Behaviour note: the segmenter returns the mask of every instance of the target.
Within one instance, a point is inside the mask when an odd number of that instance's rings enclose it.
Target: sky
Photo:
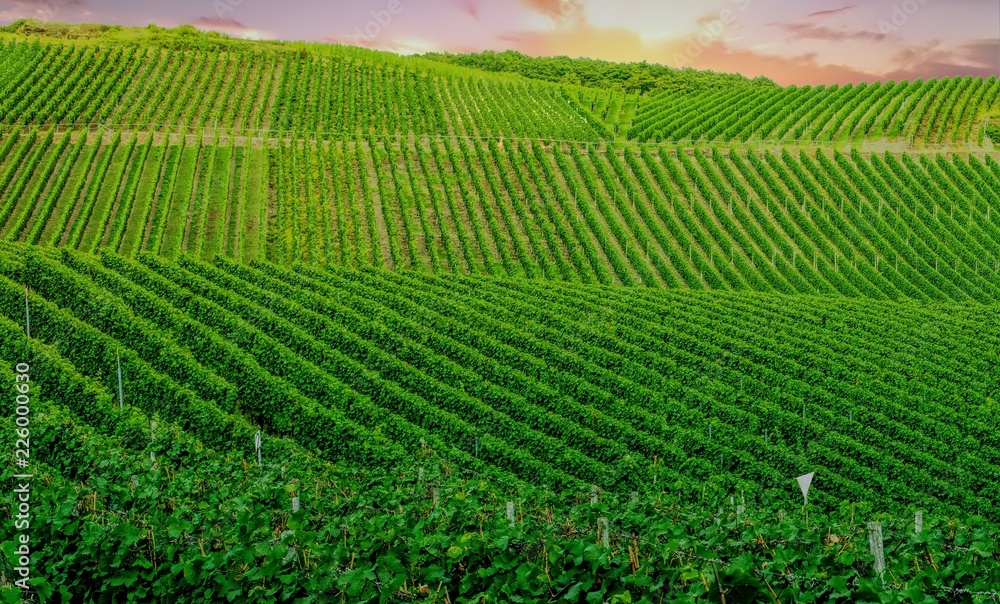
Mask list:
[[[185,24],[238,37],[318,41],[359,45],[407,54],[433,51],[464,52],[515,50],[534,56],[573,56],[619,61],[646,61],[668,65],[768,77],[783,85],[825,84],[969,75],[978,76],[1000,75],[1000,0],[345,0],[337,2],[314,0],[173,0],[0,0],[0,24],[28,16],[55,21],[112,23],[143,26],[152,23],[168,27]]]

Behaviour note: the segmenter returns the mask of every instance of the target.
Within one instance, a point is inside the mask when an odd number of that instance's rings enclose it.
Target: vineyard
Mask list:
[[[578,103],[558,86],[498,76],[486,80],[465,69],[419,60],[389,59],[387,54],[340,47],[334,52],[250,51],[208,52],[139,46],[99,47],[0,41],[0,124],[111,124],[116,128],[143,131],[195,132],[200,126],[239,131],[294,131],[321,137],[399,134],[415,132],[462,136],[550,136],[570,140],[599,140],[608,129],[600,122],[589,123]]]
[[[1000,189],[1000,166],[993,155],[911,155],[737,149],[624,148],[548,144],[536,141],[482,142],[445,140],[408,140],[397,144],[376,140],[330,145],[286,144],[269,151],[276,213],[268,238],[267,259],[278,262],[327,262],[356,267],[368,266],[670,288],[751,290],[790,293],[830,293],[886,299],[997,301],[1000,232],[991,208]]]
[[[915,506],[948,515],[971,509],[995,519],[1000,441],[992,394],[1000,378],[989,370],[1000,338],[990,311],[756,294],[709,295],[693,292],[535,284],[494,279],[253,264],[102,257],[10,247],[0,261],[0,355],[11,368],[17,359],[31,359],[32,379],[42,384],[40,425],[61,444],[38,458],[51,476],[62,536],[132,534],[118,564],[143,570],[119,577],[121,589],[177,580],[194,595],[249,579],[232,532],[217,525],[225,516],[246,514],[234,502],[287,509],[292,495],[309,509],[301,515],[266,512],[283,536],[269,545],[273,574],[330,565],[357,548],[406,552],[405,543],[365,544],[362,528],[381,517],[350,504],[361,496],[386,512],[400,502],[399,527],[453,517],[441,547],[453,569],[421,568],[462,595],[456,564],[492,565],[518,539],[528,547],[581,548],[588,539],[540,516],[545,503],[590,529],[600,511],[615,518],[615,546],[587,546],[594,561],[624,568],[626,543],[657,534],[636,516],[642,507],[677,531],[665,551],[635,543],[640,566],[677,574],[659,589],[695,581],[669,551],[688,551],[676,539],[697,528],[720,546],[743,548],[747,576],[761,552],[738,538],[754,521],[727,516],[726,531],[713,527],[714,515],[693,518],[689,527],[665,519],[698,503],[741,492],[743,509],[795,508],[796,491],[784,479],[820,465],[825,470],[810,495],[810,505],[833,511],[846,499],[899,518]],[[953,586],[990,585],[996,540],[977,529],[968,534],[982,551],[968,556],[971,575]],[[221,506],[217,517],[190,518],[163,499],[176,489],[211,491]],[[297,588],[350,598],[376,580],[360,567]],[[385,499],[351,485],[340,465],[402,468],[383,483]],[[84,553],[53,562],[50,574],[70,571],[82,586],[89,571],[117,576],[108,561],[87,561]],[[529,506],[527,526],[507,532],[497,498],[514,498]],[[265,432],[261,449],[271,462],[259,480],[252,450],[255,429]],[[592,485],[620,503],[589,511],[583,503]],[[845,580],[862,575],[869,562],[839,554]],[[184,549],[203,566],[216,565],[225,580],[187,571]],[[24,282],[30,282],[31,341],[23,334]],[[525,498],[539,482],[553,487],[559,498]],[[119,406],[114,370],[117,358],[122,365],[124,397]],[[802,546],[811,557],[831,555],[818,540]],[[114,462],[94,465],[89,438]],[[266,542],[268,526],[261,518],[249,538]],[[353,514],[345,531],[321,520]],[[75,480],[94,485],[86,493],[71,489]],[[475,524],[488,524],[497,535],[477,534]],[[612,585],[638,585],[623,572]],[[377,564],[371,571],[401,591]],[[570,587],[553,578],[547,590]],[[804,561],[785,561],[802,573]]]
[[[450,138],[422,138],[313,141],[168,134],[44,130],[15,126],[0,132],[0,191],[13,201],[0,211],[0,234],[4,239],[89,251],[108,250],[128,256],[148,251],[172,260],[184,255],[207,259],[220,255],[248,261],[327,263],[357,268],[368,267],[546,279],[609,285],[840,295],[869,298],[991,302],[1000,299],[1000,214],[992,216],[993,201],[1000,192],[1000,165],[993,154],[941,154],[737,148],[624,147]]]
[[[838,86],[780,87],[767,80],[653,66],[492,55],[405,57],[345,46],[233,40],[188,29],[73,29],[22,21],[0,29],[0,376],[9,400],[31,399],[31,590],[16,587],[15,495],[3,491],[1,601],[460,602],[977,602],[1000,602],[1000,322],[1000,217],[992,214],[1000,189],[1000,79],[963,77]],[[0,440],[11,452],[22,445],[23,413],[5,413]],[[0,474],[17,486],[21,470],[7,463]],[[808,490],[795,477],[815,476]]]
[[[983,142],[986,129],[985,117],[1000,117],[1000,79],[991,75],[988,79],[967,77],[838,86],[771,88],[714,90],[693,95],[670,92],[641,100],[628,137],[642,141],[732,141],[765,140],[856,141],[866,139],[900,139],[927,144]]]
[[[225,254],[237,258],[257,258],[266,210],[264,151],[245,145],[219,145],[218,141],[181,137],[172,145],[168,137],[153,134],[102,136],[84,131],[61,132],[14,128],[5,132],[0,147],[5,156],[0,171],[7,198],[20,200],[0,210],[4,237],[47,246],[64,246],[87,251],[110,249],[132,255],[143,249],[168,256]]]

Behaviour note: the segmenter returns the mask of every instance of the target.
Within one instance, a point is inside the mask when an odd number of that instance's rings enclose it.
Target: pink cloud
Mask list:
[[[855,5],[849,5],[840,8],[825,10],[817,11],[810,13],[805,16],[808,18],[817,18],[830,16],[853,10],[858,7]]]
[[[792,39],[812,39],[834,42],[853,41],[881,42],[888,38],[886,34],[872,31],[835,29],[829,27],[805,23],[772,23],[772,25],[782,28],[789,33]]]
[[[480,8],[476,0],[456,0],[458,6],[460,11],[470,16],[478,22],[480,19]]]

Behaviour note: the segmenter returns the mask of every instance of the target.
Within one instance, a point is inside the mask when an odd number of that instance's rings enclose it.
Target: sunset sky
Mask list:
[[[357,0],[337,3],[314,0],[173,0],[169,3],[138,0],[0,0],[0,24],[31,16],[58,21],[174,26],[185,23],[242,37],[341,42],[406,53],[433,51],[465,52],[514,49],[528,54],[581,56],[619,61],[648,61],[670,65],[769,77],[781,84],[813,84],[966,75],[1000,74],[1000,0],[403,0]]]

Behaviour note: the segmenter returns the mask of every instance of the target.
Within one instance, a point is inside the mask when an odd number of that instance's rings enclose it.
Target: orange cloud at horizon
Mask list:
[[[604,28],[595,26],[582,19],[576,19],[568,27],[546,32],[534,31],[506,34],[498,38],[512,49],[531,56],[562,56],[594,58],[617,62],[652,62],[679,68],[684,67],[730,73],[738,73],[751,78],[764,75],[781,85],[843,84],[893,79],[909,79],[966,75],[987,77],[997,72],[997,67],[989,62],[990,53],[996,54],[1000,63],[1000,40],[973,40],[956,49],[946,50],[933,43],[926,46],[910,45],[891,53],[894,68],[888,71],[865,70],[851,65],[825,62],[817,52],[775,53],[759,48],[739,47],[728,42],[725,31],[721,33],[669,38],[650,43],[635,32],[624,28]],[[880,40],[875,34],[854,37],[863,39]]]

